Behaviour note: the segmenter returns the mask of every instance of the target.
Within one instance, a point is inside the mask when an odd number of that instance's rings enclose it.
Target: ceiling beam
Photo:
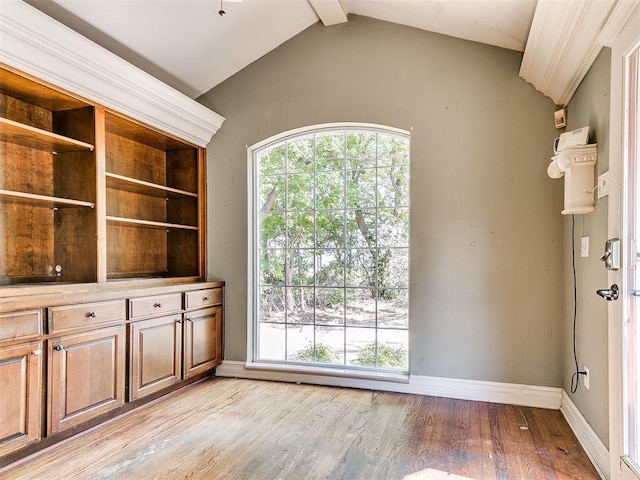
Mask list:
[[[324,25],[327,26],[348,22],[347,14],[340,0],[309,0],[309,2]]]

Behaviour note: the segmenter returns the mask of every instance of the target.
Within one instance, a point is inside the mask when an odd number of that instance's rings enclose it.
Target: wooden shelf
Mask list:
[[[145,227],[165,229],[169,229],[190,230],[197,231],[198,227],[194,226],[184,225],[153,221],[136,219],[118,217],[106,216],[107,221],[116,224],[127,225]]]
[[[59,153],[77,151],[91,151],[95,148],[93,145],[27,125],[4,118],[0,117],[0,141],[5,141],[41,150]]]
[[[47,196],[6,190],[0,190],[0,201],[8,201],[16,203],[24,203],[38,206],[42,206],[54,208],[73,207],[83,207],[94,208],[96,204],[89,202],[64,198]]]
[[[157,184],[136,179],[112,173],[106,173],[106,187],[131,192],[151,196],[163,198],[181,198],[188,197],[197,198],[198,194]]]

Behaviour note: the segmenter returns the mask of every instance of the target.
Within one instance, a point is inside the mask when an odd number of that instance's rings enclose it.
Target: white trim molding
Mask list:
[[[206,146],[224,121],[223,117],[103,48],[20,0],[1,0],[0,17],[0,62],[62,88],[82,97],[201,147]]]
[[[608,46],[621,30],[630,16],[640,6],[640,0],[590,0],[570,2],[560,2],[552,0],[539,0],[535,12],[520,70],[520,76],[542,93],[549,97],[558,105],[567,105],[604,45]]]
[[[601,478],[606,480],[610,478],[609,456],[609,452],[607,448],[590,425],[566,392],[562,389],[562,398],[560,410],[576,436],[580,444],[596,469]]]
[[[342,370],[332,374],[325,369],[311,373],[307,371],[296,370],[289,366],[247,364],[241,361],[224,361],[216,368],[215,376],[323,385],[365,389],[414,394],[459,399],[518,405],[559,410],[561,404],[562,392],[560,388],[493,382],[412,375],[408,376],[408,380],[394,377],[377,379],[366,374],[346,376]]]

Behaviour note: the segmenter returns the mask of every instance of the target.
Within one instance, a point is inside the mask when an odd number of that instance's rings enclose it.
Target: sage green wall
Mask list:
[[[585,365],[590,369],[590,390],[584,389],[581,377],[576,393],[571,398],[603,442],[608,446],[608,333],[607,302],[595,294],[596,289],[608,288],[607,273],[603,263],[599,258],[603,251],[607,235],[608,209],[608,196],[598,200],[594,213],[575,216],[575,237],[578,310],[576,335],[577,357],[580,370]],[[568,131],[589,125],[591,134],[590,142],[598,143],[598,158],[596,166],[596,176],[609,170],[609,130],[611,53],[609,49],[604,49],[577,90],[568,107]],[[567,217],[564,222],[564,276],[565,292],[563,386],[568,394],[571,390],[571,378],[575,370],[573,351],[573,278],[571,258],[571,217]],[[590,243],[589,257],[583,258],[579,255],[582,236],[588,236]]]
[[[548,178],[546,172],[556,131],[553,126],[553,103],[517,76],[522,54],[511,51],[353,15],[346,24],[325,27],[317,23],[198,99],[227,119],[208,147],[209,217],[209,276],[226,280],[226,360],[246,359],[247,265],[247,171],[246,146],[293,128],[328,122],[369,122],[412,130],[411,145],[410,367],[413,374],[560,387],[562,381],[563,289],[562,264],[562,182]]]

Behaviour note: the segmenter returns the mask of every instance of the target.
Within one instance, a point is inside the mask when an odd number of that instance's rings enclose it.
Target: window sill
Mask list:
[[[410,377],[408,373],[397,373],[385,372],[363,371],[350,369],[332,368],[326,368],[314,366],[303,366],[255,362],[247,362],[245,366],[246,370],[255,370],[284,373],[293,374],[316,375],[320,376],[349,378],[353,379],[400,383],[404,383],[408,384]]]

